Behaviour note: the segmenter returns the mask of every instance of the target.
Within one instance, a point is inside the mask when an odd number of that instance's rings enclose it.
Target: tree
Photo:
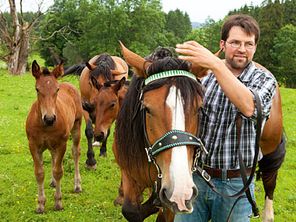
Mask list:
[[[296,66],[296,26],[292,25],[293,24],[288,24],[279,30],[275,37],[273,42],[273,46],[271,54],[274,60],[278,65],[276,68],[277,78],[282,82],[288,87],[296,88],[296,72],[295,74]]]
[[[22,0],[20,6],[20,13],[18,13],[16,7],[15,0],[9,0],[10,14],[0,11],[0,30],[1,43],[3,51],[1,53],[1,60],[6,61],[9,72],[14,75],[18,75],[23,73],[26,71],[28,55],[29,55],[30,41],[31,34],[38,20],[42,14],[39,7],[37,12],[31,18],[26,20],[26,17],[22,9]]]
[[[166,16],[166,23],[165,27],[168,32],[172,32],[174,34],[176,42],[175,43],[184,41],[187,35],[191,32],[192,28],[190,19],[187,13],[186,12],[184,13],[178,9],[174,10],[176,11],[169,11],[167,15]]]

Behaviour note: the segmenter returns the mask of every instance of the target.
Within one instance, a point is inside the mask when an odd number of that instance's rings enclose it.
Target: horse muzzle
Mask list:
[[[43,120],[43,121],[46,127],[47,126],[52,126],[56,120],[56,115],[50,115],[52,116],[46,115],[44,115]]]
[[[159,193],[159,198],[160,196],[161,203],[170,209],[176,214],[177,213],[191,213],[193,210],[193,205],[192,207],[193,200],[197,197],[198,193],[196,186],[193,186],[192,189],[192,194],[190,198],[188,199],[186,199],[186,195],[177,196],[173,196],[171,192],[169,192],[169,190],[165,188],[162,188]]]

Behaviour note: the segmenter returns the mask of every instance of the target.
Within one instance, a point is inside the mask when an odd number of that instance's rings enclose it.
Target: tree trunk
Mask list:
[[[14,75],[18,75],[22,74],[26,71],[29,52],[29,34],[26,28],[27,27],[23,27],[21,32],[19,33],[19,37],[17,37],[18,41],[18,43],[17,43],[12,46],[10,55],[8,59],[8,69],[10,73]]]

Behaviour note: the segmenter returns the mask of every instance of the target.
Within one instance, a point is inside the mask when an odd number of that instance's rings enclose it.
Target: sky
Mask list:
[[[207,18],[211,18],[216,21],[225,17],[230,10],[237,9],[246,4],[249,5],[260,6],[263,0],[162,0],[163,11],[167,12],[171,10],[179,9],[184,12],[187,12],[190,18],[191,22],[198,22],[203,23]],[[35,10],[36,12],[39,3],[43,2],[41,10],[44,11],[53,3],[53,0],[23,0],[23,11],[30,11]],[[0,0],[0,7],[1,11],[7,10],[9,9],[8,4],[8,0]],[[19,5],[19,0],[16,0],[16,4]]]

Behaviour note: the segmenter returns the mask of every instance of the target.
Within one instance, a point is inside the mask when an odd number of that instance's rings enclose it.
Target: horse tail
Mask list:
[[[69,67],[65,67],[64,70],[64,75],[62,76],[72,75],[76,75],[80,76],[82,72],[82,71],[86,66],[86,64],[76,64],[78,65],[73,65]]]

